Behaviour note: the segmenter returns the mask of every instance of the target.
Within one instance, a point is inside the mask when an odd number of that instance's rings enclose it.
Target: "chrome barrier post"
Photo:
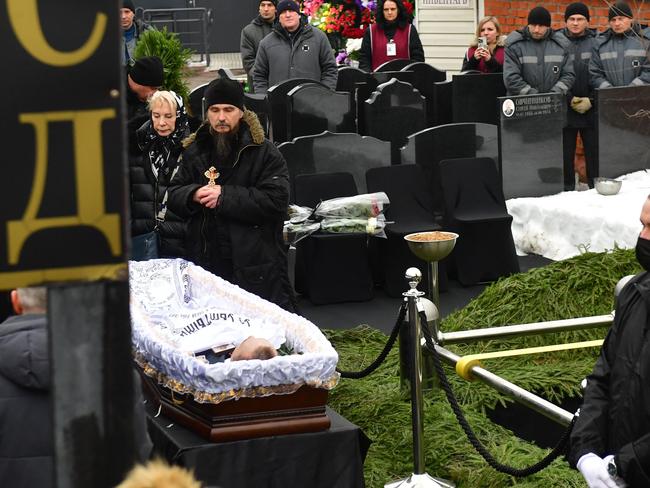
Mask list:
[[[416,289],[421,279],[421,272],[416,268],[408,268],[406,275],[410,289],[402,295],[408,300],[408,308],[410,332],[409,336],[410,342],[409,346],[410,358],[410,385],[412,420],[414,472],[408,478],[384,485],[387,488],[405,488],[409,487],[428,488],[452,488],[456,486],[448,481],[429,476],[425,470],[423,442],[424,429],[423,412],[422,379],[422,349],[420,340],[421,332],[421,327],[418,307],[420,298],[424,293]]]

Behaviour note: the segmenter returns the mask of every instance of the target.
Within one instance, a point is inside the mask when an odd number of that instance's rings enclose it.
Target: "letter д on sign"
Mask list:
[[[0,39],[9,69],[0,81],[0,90],[4,98],[0,129],[4,153],[1,161],[5,184],[0,196],[0,290],[57,281],[116,278],[116,274],[126,267],[124,206],[126,179],[122,102],[118,95],[125,87],[124,72],[121,62],[118,10],[114,1],[98,0],[91,2],[20,0],[6,0],[6,9],[0,10]],[[74,22],[70,22],[69,11],[75,11]]]

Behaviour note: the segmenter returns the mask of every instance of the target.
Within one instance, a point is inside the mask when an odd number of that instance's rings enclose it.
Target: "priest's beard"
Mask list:
[[[225,161],[229,160],[234,150],[238,144],[238,130],[233,130],[227,133],[224,133],[212,131],[215,155],[219,161]]]

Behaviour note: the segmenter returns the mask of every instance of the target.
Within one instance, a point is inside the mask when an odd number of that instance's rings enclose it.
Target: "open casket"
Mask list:
[[[168,417],[213,441],[224,441],[290,433],[319,431],[329,428],[329,420],[325,412],[328,391],[338,383],[339,375],[336,371],[338,355],[329,342],[314,324],[228,282],[189,262],[179,259],[162,259],[129,263],[131,298],[132,339],[135,359],[141,373],[146,393]],[[289,353],[264,360],[225,361],[210,363],[197,351],[221,343],[236,344],[249,335],[266,339]]]

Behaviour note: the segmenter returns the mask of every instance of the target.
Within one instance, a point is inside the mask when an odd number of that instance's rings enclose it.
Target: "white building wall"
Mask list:
[[[439,69],[447,71],[447,76],[450,80],[452,75],[460,72],[463,57],[468,46],[473,38],[478,19],[477,0],[418,0],[417,9],[417,28],[424,47],[426,62]],[[449,2],[456,2],[457,6],[445,6]]]

